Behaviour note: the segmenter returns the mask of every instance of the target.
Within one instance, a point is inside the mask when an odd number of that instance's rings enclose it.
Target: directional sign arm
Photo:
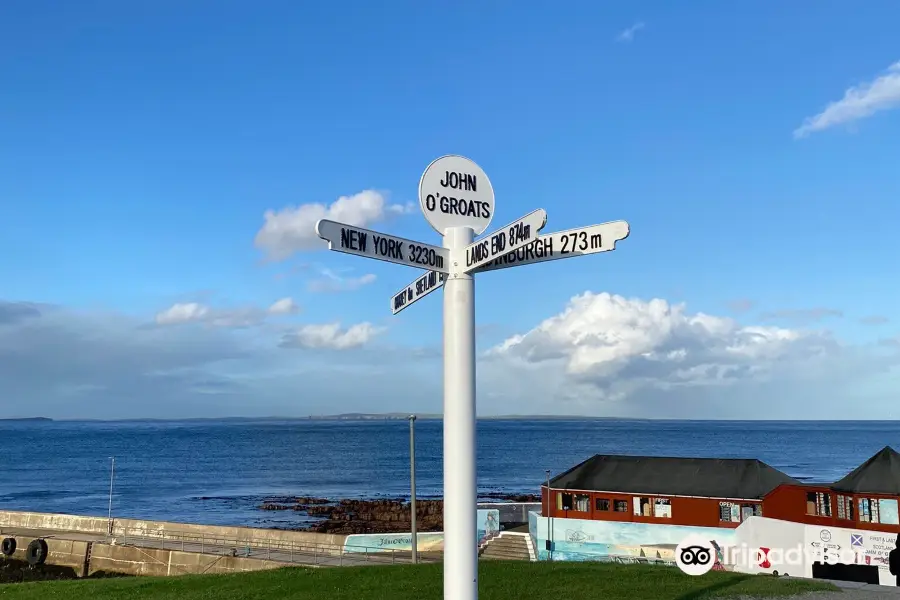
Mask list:
[[[479,267],[535,241],[538,237],[538,233],[547,223],[547,212],[543,209],[538,209],[500,229],[471,244],[465,248],[463,272],[471,272]]]
[[[604,252],[615,250],[616,242],[626,239],[631,231],[627,221],[614,221],[605,223],[538,236],[534,241],[484,264],[474,269],[473,274],[512,267]]]
[[[325,219],[317,221],[316,230],[318,236],[328,242],[330,250],[367,257],[389,262],[445,273],[449,273],[449,249],[430,245]]]
[[[434,271],[429,271],[415,280],[392,297],[390,301],[392,314],[396,315],[405,308],[434,291],[440,288],[444,283],[446,278],[445,274]]]

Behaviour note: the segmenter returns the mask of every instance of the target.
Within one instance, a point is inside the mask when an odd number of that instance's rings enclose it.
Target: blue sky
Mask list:
[[[496,194],[496,227],[540,207],[548,211],[547,232],[620,219],[629,221],[632,233],[614,252],[483,274],[477,282],[481,411],[701,417],[811,416],[798,396],[822,397],[822,417],[897,418],[898,285],[894,228],[898,222],[900,103],[900,52],[894,27],[900,8],[888,2],[816,4],[693,2],[568,3],[558,9],[535,3],[326,3],[209,1],[136,3],[27,1],[5,2],[0,9],[0,297],[9,316],[0,319],[0,416],[32,415],[31,401],[45,402],[49,416],[185,416],[399,410],[440,411],[440,294],[391,317],[389,297],[418,274],[413,269],[320,250],[297,211],[302,205],[375,202],[366,226],[438,245],[440,240],[415,207],[419,176],[430,161],[449,152],[471,157],[489,174]],[[292,232],[276,260],[263,232],[267,210]],[[370,377],[375,398],[364,399],[345,381]],[[772,404],[752,410],[734,400],[763,394]],[[860,399],[872,406],[862,415],[845,408]]]

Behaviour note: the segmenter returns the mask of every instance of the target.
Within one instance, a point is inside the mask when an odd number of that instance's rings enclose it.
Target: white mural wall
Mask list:
[[[815,561],[877,566],[880,585],[896,586],[896,578],[889,573],[888,554],[896,547],[897,534],[847,528],[815,526],[763,517],[749,517],[736,529],[553,518],[549,519],[534,512],[529,515],[529,528],[538,560],[577,561],[602,560],[610,556],[646,557],[673,560],[675,547],[689,535],[701,535],[716,545],[718,561],[722,568],[748,573],[775,573],[810,578]],[[551,541],[549,550],[546,541]]]
[[[346,537],[344,545],[344,553],[363,553],[401,551],[411,551],[412,545],[412,535],[410,531],[406,533],[360,534],[351,534]],[[499,533],[500,526],[499,511],[495,509],[477,509],[477,528],[476,533],[479,545]],[[418,552],[439,552],[443,551],[444,536],[443,532],[417,532],[416,546]]]
[[[608,556],[621,556],[655,558],[674,561],[674,551],[678,543],[690,535],[699,534],[714,542],[721,550],[734,543],[735,530],[726,528],[700,527],[638,523],[555,518],[542,517],[537,513],[529,513],[529,527],[538,560],[581,561],[601,559]],[[724,565],[724,553],[719,551],[719,562]],[[546,543],[548,539],[552,542],[549,551]]]
[[[751,517],[737,529],[737,541],[741,548],[762,550],[750,560],[738,561],[735,569],[744,572],[772,572],[776,570],[793,576],[812,577],[812,566],[815,561],[849,564],[864,564],[878,567],[880,585],[896,586],[896,577],[890,574],[888,567],[888,555],[896,546],[897,534],[884,532],[859,530],[851,528],[813,526],[762,517]]]

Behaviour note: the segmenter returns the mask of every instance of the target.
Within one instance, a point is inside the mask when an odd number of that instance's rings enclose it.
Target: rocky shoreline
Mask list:
[[[267,498],[258,508],[267,511],[298,511],[316,520],[309,525],[298,529],[320,533],[343,534],[362,534],[407,532],[411,530],[409,502],[404,498],[371,500],[363,499],[333,499],[306,496]],[[421,499],[416,502],[417,531],[441,531],[443,527],[443,500]],[[526,502],[540,502],[540,495],[491,493],[479,495],[485,501]]]

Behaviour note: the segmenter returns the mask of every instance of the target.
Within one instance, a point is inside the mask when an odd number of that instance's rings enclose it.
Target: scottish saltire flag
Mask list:
[[[863,538],[862,534],[851,534],[851,546],[863,546]]]

